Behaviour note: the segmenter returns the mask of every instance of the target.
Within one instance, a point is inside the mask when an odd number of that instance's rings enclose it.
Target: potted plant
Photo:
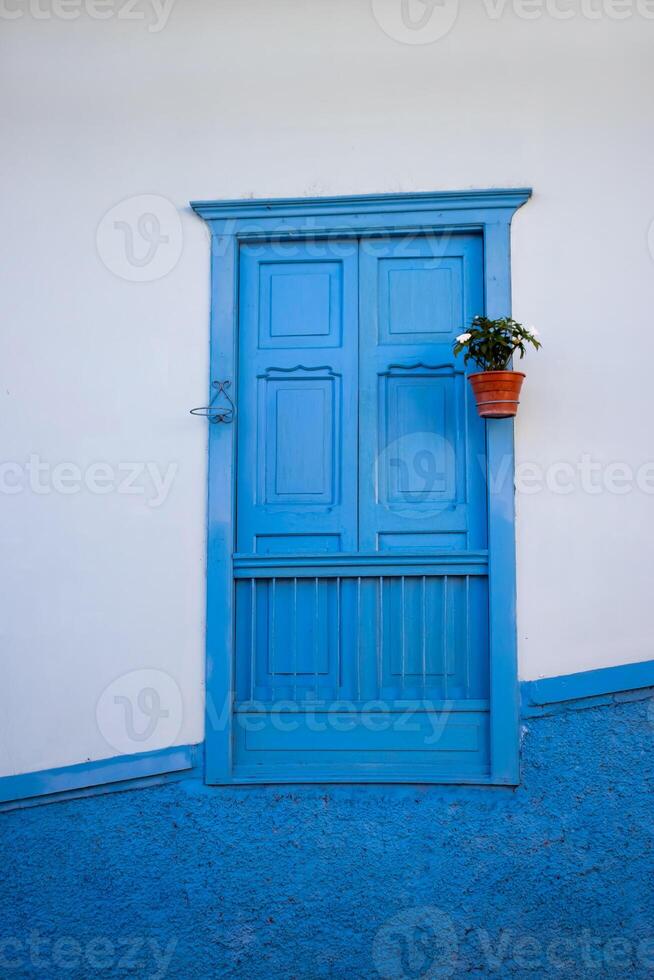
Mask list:
[[[538,338],[538,331],[531,327],[526,327],[507,316],[493,320],[479,315],[474,317],[468,330],[456,337],[453,348],[455,356],[463,352],[466,366],[471,359],[481,370],[468,375],[476,400],[479,415],[488,418],[508,418],[516,415],[520,392],[525,375],[523,372],[511,370],[508,366],[515,352],[519,351],[522,360],[528,343],[538,350],[542,345]]]

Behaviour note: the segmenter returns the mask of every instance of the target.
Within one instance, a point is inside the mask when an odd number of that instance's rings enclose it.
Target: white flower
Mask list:
[[[456,341],[461,344],[463,344],[470,340],[472,334],[469,332],[465,332],[456,337]]]

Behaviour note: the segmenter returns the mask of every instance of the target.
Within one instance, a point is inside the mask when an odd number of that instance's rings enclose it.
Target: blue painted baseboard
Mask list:
[[[58,768],[22,774],[0,778],[0,811],[35,802],[44,803],[70,797],[111,790],[133,788],[175,776],[188,776],[193,772],[200,772],[201,745],[187,745],[94,761]]]
[[[542,706],[614,694],[626,691],[654,687],[654,660],[615,666],[521,683],[523,705]]]
[[[0,811],[53,802],[75,797],[143,787],[176,779],[202,776],[202,745],[187,745],[47,770],[0,778]],[[575,707],[577,702],[602,703],[624,692],[654,688],[654,660],[645,661],[521,683],[522,712],[525,717],[546,712],[556,705]]]

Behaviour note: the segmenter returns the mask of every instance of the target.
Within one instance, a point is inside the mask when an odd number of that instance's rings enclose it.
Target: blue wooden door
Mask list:
[[[405,238],[277,242],[240,247],[238,375],[237,510],[235,554],[235,694],[232,757],[236,780],[416,780],[472,778],[489,773],[487,529],[484,426],[474,410],[462,364],[452,356],[452,339],[483,306],[482,245],[478,236],[464,234]]]

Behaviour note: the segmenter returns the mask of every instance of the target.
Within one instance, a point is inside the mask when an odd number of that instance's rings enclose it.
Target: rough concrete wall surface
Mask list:
[[[144,790],[109,794],[4,814],[0,818],[3,858],[0,948],[2,976],[124,976],[185,978],[444,977],[468,974],[507,976],[650,976],[654,971],[654,810],[652,805],[654,702],[643,698],[525,720],[522,783],[517,790],[447,787],[208,788],[196,779]]]

